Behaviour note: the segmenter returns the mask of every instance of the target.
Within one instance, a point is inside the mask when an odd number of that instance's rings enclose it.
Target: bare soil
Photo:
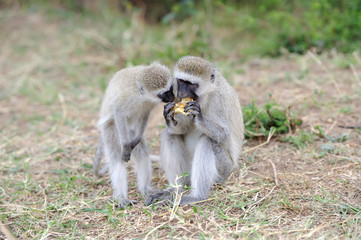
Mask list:
[[[130,198],[138,200],[138,205],[121,210],[117,209],[111,199],[112,193],[108,177],[98,178],[93,175],[91,166],[99,134],[96,128],[96,123],[103,92],[99,83],[99,78],[109,79],[113,72],[108,66],[117,61],[112,51],[102,51],[87,42],[80,32],[59,34],[66,26],[37,15],[18,15],[6,17],[6,24],[1,24],[0,88],[0,218],[2,225],[0,237],[11,239],[11,231],[18,239],[77,239],[192,238],[205,238],[216,239],[231,238],[302,239],[306,238],[339,239],[360,239],[361,233],[361,129],[346,129],[338,126],[361,126],[361,63],[359,54],[347,55],[333,52],[315,56],[311,51],[303,56],[287,54],[279,59],[257,58],[236,65],[241,74],[231,74],[230,80],[237,92],[242,105],[255,101],[259,105],[264,104],[269,95],[284,106],[290,106],[303,122],[299,129],[285,136],[299,136],[300,131],[316,133],[316,126],[321,126],[328,135],[335,138],[345,135],[344,141],[331,141],[327,138],[314,136],[314,140],[299,148],[282,140],[282,136],[274,136],[269,143],[259,147],[266,139],[248,139],[244,146],[245,153],[240,160],[240,169],[223,184],[215,187],[208,200],[194,207],[188,206],[178,208],[147,206],[143,204],[144,199],[136,190],[134,174],[130,168]],[[161,104],[153,113],[147,129],[147,136],[151,152],[158,155],[160,136],[164,123]],[[156,189],[164,188],[167,183],[158,163],[154,163],[153,183]],[[332,145],[332,150],[321,155],[324,144]],[[87,51],[73,52],[84,45]]]

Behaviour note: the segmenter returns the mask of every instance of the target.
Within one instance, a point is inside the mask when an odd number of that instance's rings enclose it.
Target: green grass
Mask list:
[[[273,59],[253,57],[247,60],[240,57],[242,41],[230,38],[234,30],[225,28],[227,21],[231,22],[234,15],[214,20],[211,35],[217,37],[208,45],[205,14],[201,12],[186,21],[169,25],[145,25],[135,11],[117,18],[111,10],[103,10],[101,14],[73,12],[43,6],[15,9],[0,9],[0,69],[2,77],[0,85],[0,220],[18,239],[105,239],[142,238],[155,239],[177,238],[204,239],[245,238],[254,239],[283,238],[287,239],[306,238],[335,238],[356,239],[361,237],[360,218],[360,130],[338,129],[337,125],[357,125],[361,114],[359,106],[361,101],[360,82],[361,63],[359,53],[345,55],[333,52],[313,56],[311,52],[301,56],[289,54],[281,58]],[[136,190],[134,173],[130,170],[129,197],[139,201],[137,205],[118,210],[112,198],[112,192],[108,177],[98,178],[92,174],[92,161],[99,135],[96,126],[102,96],[108,80],[120,68],[160,60],[171,68],[176,60],[184,54],[208,56],[224,74],[236,90],[243,105],[258,109],[252,113],[258,113],[268,108],[272,116],[279,114],[284,126],[292,119],[301,119],[303,124],[294,131],[273,136],[269,143],[259,146],[265,142],[264,138],[247,139],[239,169],[224,184],[216,186],[205,203],[194,206],[179,207],[176,211],[168,206],[143,206],[144,198]],[[147,134],[151,153],[158,153],[161,132],[164,126],[160,108],[151,119]],[[164,188],[167,183],[158,163],[154,163],[153,185],[157,188]],[[257,117],[268,118],[268,114],[250,114]],[[293,116],[285,112],[288,106],[292,107]],[[192,26],[195,30],[185,35]],[[0,239],[5,234],[1,228]],[[274,101],[269,101],[269,93]]]

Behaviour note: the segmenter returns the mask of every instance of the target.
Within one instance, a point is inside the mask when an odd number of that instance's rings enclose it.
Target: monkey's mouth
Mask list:
[[[193,98],[187,97],[189,98],[182,98],[180,102],[176,103],[172,109],[173,111],[174,109],[174,115],[178,114],[180,113],[184,115],[188,115],[190,112],[191,111],[185,112],[184,113],[184,108],[188,102],[194,101]]]

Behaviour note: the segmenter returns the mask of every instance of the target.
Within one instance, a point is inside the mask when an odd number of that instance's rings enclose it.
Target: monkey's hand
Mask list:
[[[124,145],[123,150],[122,156],[122,160],[125,162],[128,162],[130,159],[131,154],[132,150],[131,149],[128,145]]]
[[[188,113],[187,117],[188,116],[192,117],[192,119],[196,118],[202,119],[202,115],[201,110],[199,103],[195,101],[190,101],[192,102],[188,102],[186,106],[184,108],[184,112]]]
[[[170,122],[174,122],[173,123],[175,127],[177,125],[177,121],[174,118],[174,112],[175,114],[174,108],[173,110],[175,104],[177,103],[173,102],[170,102],[166,104],[165,104],[164,108],[163,115],[166,121],[167,126],[169,126]]]
[[[127,143],[123,145],[122,160],[126,162],[128,162],[130,159],[131,153],[136,146],[141,140],[141,139],[142,138],[138,137],[129,143]]]

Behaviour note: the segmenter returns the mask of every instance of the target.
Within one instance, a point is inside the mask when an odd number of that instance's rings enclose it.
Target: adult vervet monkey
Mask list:
[[[244,127],[242,111],[237,94],[222,75],[210,62],[198,57],[188,56],[180,58],[175,67],[174,76],[176,83],[177,97],[183,100],[179,103],[170,102],[164,106],[164,115],[167,125],[161,136],[161,163],[170,184],[178,183],[191,185],[190,195],[181,195],[180,205],[193,203],[206,199],[210,190],[214,184],[224,181],[237,167],[242,150],[244,135]],[[146,204],[151,204],[158,200],[171,200],[174,189],[168,189],[162,192],[153,193],[146,200]],[[183,175],[188,172],[188,176]]]
[[[145,194],[152,190],[151,183],[151,178],[152,172],[151,163],[144,133],[148,119],[150,113],[157,104],[161,102],[170,102],[174,100],[172,81],[172,77],[168,68],[158,63],[153,63],[147,66],[139,66],[128,68],[121,70],[114,75],[110,81],[106,90],[102,105],[98,124],[101,135],[93,166],[94,171],[96,175],[101,175],[109,169],[112,184],[114,192],[114,197],[118,202],[120,208],[130,203],[135,203],[128,200],[128,189],[126,163],[130,160],[131,156],[135,163],[134,168],[137,176],[138,188],[141,193]],[[99,172],[100,160],[104,154],[108,164]]]

